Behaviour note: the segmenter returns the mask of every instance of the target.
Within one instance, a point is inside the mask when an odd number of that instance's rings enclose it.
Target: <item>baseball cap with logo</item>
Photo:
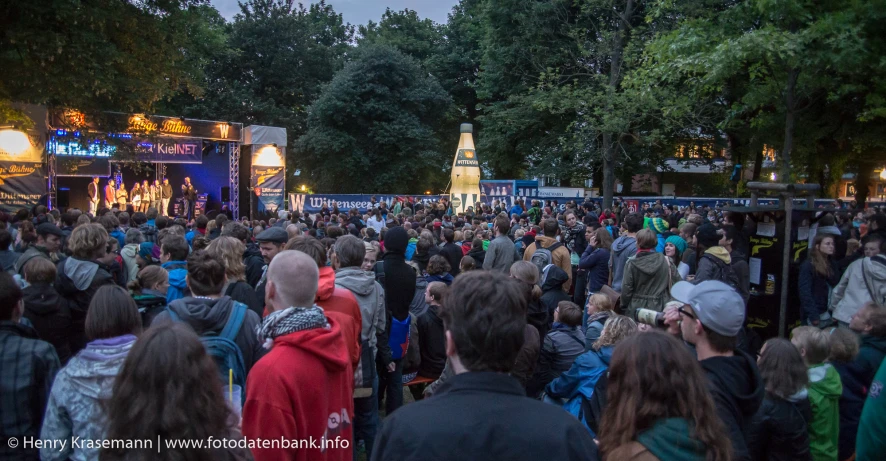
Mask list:
[[[719,334],[731,337],[737,335],[742,327],[745,317],[745,308],[743,298],[730,286],[722,282],[714,280],[708,280],[696,285],[685,281],[677,282],[671,289],[671,296],[676,300],[691,306],[702,325]]]

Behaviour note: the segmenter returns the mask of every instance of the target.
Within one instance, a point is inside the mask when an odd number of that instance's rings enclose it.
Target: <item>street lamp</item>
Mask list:
[[[881,171],[879,175],[879,178],[884,181],[886,181],[886,167],[884,167]]]
[[[307,188],[304,184],[300,186],[300,190],[303,192],[306,192]]]

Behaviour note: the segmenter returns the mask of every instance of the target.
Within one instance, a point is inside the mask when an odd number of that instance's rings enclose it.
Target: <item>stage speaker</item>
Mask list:
[[[228,186],[224,186],[220,188],[220,198],[221,202],[225,203],[230,201],[230,187]]]
[[[60,208],[68,208],[70,205],[70,189],[63,189],[61,188],[57,190],[57,206]]]

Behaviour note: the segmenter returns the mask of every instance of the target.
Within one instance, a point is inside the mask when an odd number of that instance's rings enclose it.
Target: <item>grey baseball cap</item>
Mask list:
[[[702,325],[723,336],[736,336],[742,327],[745,317],[745,307],[743,299],[732,287],[720,281],[708,280],[696,285],[685,281],[677,282],[671,289],[671,296],[676,300],[691,306]]]

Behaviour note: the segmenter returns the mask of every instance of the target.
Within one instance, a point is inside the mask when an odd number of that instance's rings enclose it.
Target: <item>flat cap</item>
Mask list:
[[[274,243],[283,244],[287,243],[289,238],[288,234],[285,229],[278,227],[270,227],[257,235],[256,240],[260,242],[270,242]]]

